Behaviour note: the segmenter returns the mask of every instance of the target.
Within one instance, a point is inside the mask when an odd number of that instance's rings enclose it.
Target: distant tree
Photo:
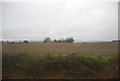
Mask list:
[[[120,40],[112,40],[112,42],[120,42]]]
[[[73,43],[74,41],[73,37],[68,37],[70,38],[66,38],[66,42]]]
[[[12,41],[11,44],[14,44],[16,42]]]
[[[51,38],[47,37],[46,37],[43,42],[45,43],[49,43],[52,42]]]
[[[26,40],[24,40],[24,43],[30,43]]]
[[[66,42],[66,41],[63,37],[62,39],[61,37],[60,42]]]
[[[7,44],[9,44],[9,41],[7,41]]]
[[[2,44],[4,44],[6,42],[2,40]]]
[[[59,38],[58,42],[61,43],[61,40]]]
[[[57,41],[57,42],[62,43],[67,41],[63,38],[62,38]]]
[[[58,42],[55,38],[53,41],[54,42]]]

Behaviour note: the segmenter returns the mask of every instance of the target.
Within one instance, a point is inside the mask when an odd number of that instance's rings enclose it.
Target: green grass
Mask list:
[[[87,55],[71,54],[61,55],[52,53],[48,53],[36,56],[28,54],[22,53],[24,54],[12,54],[14,55],[3,54],[3,79],[15,78],[19,79],[17,78],[39,79],[48,78],[46,79],[53,78],[57,78],[71,79],[78,78],[83,79],[87,78],[94,79],[98,78],[99,79],[104,78],[108,79],[109,78],[117,78],[117,70],[118,72],[117,63],[117,56],[106,56],[98,54],[94,55]]]

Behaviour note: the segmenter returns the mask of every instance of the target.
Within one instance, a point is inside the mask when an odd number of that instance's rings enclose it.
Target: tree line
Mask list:
[[[65,39],[63,38],[58,40],[54,39],[53,42],[50,37],[46,37],[43,42],[44,43],[52,43],[50,42],[58,43],[62,43],[66,42],[69,43],[73,43],[74,41],[73,37],[69,37]]]
[[[27,40],[23,40],[25,41],[14,42],[16,41],[2,41],[3,45],[5,43],[10,44],[21,43],[25,43],[26,44],[30,42]]]
[[[65,39],[63,38],[56,40],[57,39],[51,40],[51,38],[49,37],[45,37],[47,38],[43,38],[45,39],[41,42],[46,43],[73,43],[74,41],[73,37],[69,37]],[[5,41],[7,42],[3,41],[1,42],[3,43],[11,44],[20,43],[25,43],[26,44],[30,42],[31,41],[25,40],[23,41],[16,42],[14,41]]]

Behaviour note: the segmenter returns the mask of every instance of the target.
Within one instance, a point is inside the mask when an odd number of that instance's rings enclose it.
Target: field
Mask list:
[[[118,59],[117,61],[118,55],[118,43],[116,42],[99,42],[95,43],[39,43],[19,44],[4,44],[2,45],[3,61],[3,79],[117,79],[118,77]]]
[[[27,44],[4,44],[2,47],[3,54],[15,54],[22,53],[35,54],[46,53],[50,52],[51,53],[66,54],[74,53],[81,54],[96,54],[96,53],[108,55],[113,55],[118,53],[118,43],[116,42],[102,42],[98,43],[43,43]]]

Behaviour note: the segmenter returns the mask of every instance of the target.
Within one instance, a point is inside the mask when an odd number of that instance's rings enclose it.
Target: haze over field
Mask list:
[[[2,4],[0,1],[0,78],[7,79],[118,79],[118,45],[120,40],[116,40],[118,39],[118,0],[2,0]]]
[[[52,39],[57,39],[69,37],[73,37],[75,40],[75,42],[80,41],[104,41],[109,40],[118,39],[118,3],[116,2],[81,2],[77,0],[56,0],[49,1],[45,0],[42,0],[38,2],[4,2],[1,4],[0,5],[2,5],[2,19],[3,23],[2,33],[3,39],[8,39],[12,40],[17,39],[39,40],[43,40],[45,37],[49,37]]]

